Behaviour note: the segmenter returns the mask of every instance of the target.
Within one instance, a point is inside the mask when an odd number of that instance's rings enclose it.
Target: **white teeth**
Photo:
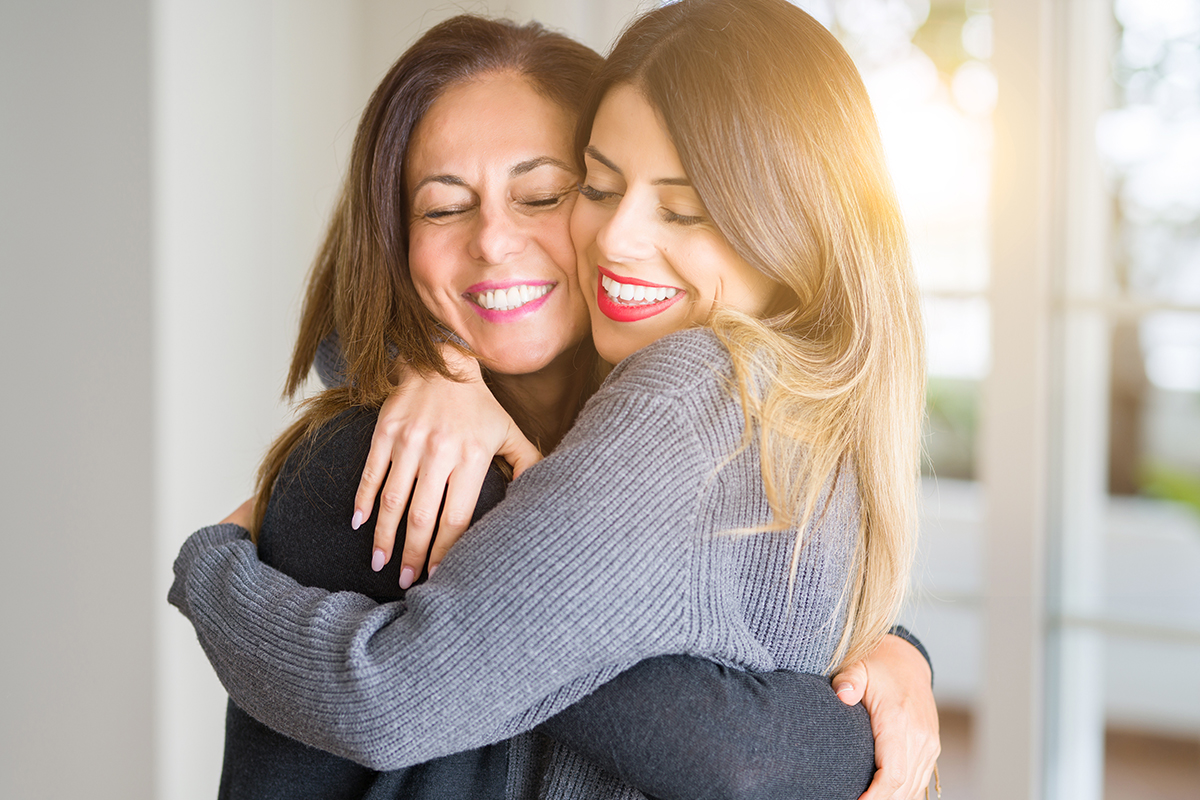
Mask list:
[[[504,311],[515,309],[544,296],[553,288],[554,284],[543,284],[541,285],[521,285],[513,286],[507,289],[491,290],[470,295],[471,300],[484,309]]]
[[[601,284],[606,294],[613,300],[632,304],[660,302],[673,297],[677,294],[678,290],[674,288],[664,287],[652,287],[630,284],[623,284],[608,276],[602,276]]]

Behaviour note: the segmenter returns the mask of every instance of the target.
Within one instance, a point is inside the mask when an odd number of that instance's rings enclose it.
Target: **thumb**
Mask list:
[[[832,686],[839,699],[847,705],[854,705],[860,702],[864,696],[867,683],[867,675],[865,666],[862,661],[858,661],[839,672],[832,680]]]
[[[518,477],[527,469],[542,459],[542,454],[519,430],[515,425],[511,425],[509,435],[498,453],[512,466],[514,480]]]

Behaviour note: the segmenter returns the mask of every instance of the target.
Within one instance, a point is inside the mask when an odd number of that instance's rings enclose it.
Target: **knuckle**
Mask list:
[[[456,529],[465,529],[470,523],[471,516],[470,512],[463,509],[452,509],[445,512],[445,523],[449,528]]]
[[[483,443],[477,440],[472,440],[463,444],[462,450],[465,457],[472,461],[480,461],[486,459],[490,459],[493,454],[492,449],[488,447]]]
[[[451,454],[457,449],[455,437],[443,431],[433,431],[428,436],[426,442],[426,450],[431,454],[438,457],[446,456]]]
[[[434,518],[433,512],[429,508],[415,506],[410,508],[408,517],[410,525],[419,528],[424,528],[432,525]]]
[[[397,492],[384,490],[380,498],[380,502],[381,508],[388,512],[397,513],[403,510],[403,506],[405,498]]]
[[[398,436],[403,429],[403,424],[398,420],[385,415],[379,417],[372,439],[373,444],[386,444]]]

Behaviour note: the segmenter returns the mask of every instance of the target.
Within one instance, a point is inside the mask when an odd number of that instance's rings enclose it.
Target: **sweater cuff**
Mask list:
[[[168,593],[168,602],[178,608],[185,617],[191,618],[185,591],[187,577],[198,557],[209,550],[237,540],[249,540],[249,532],[235,524],[227,523],[205,527],[193,533],[184,543],[174,563],[174,581]]]
[[[894,625],[889,631],[889,633],[903,639],[917,649],[919,653],[923,656],[929,665],[931,676],[931,687],[933,684],[933,665],[929,653],[919,639],[903,626],[899,625]]]

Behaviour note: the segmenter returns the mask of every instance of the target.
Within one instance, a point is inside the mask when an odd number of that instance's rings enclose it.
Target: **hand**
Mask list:
[[[875,755],[877,770],[870,786],[859,800],[914,800],[924,797],[940,751],[939,723],[931,686],[931,671],[928,663],[918,650],[902,638],[889,634],[867,659],[849,666],[833,678],[832,684],[839,698],[849,706],[862,701],[869,714],[875,739]]]
[[[222,520],[220,524],[235,524],[249,531],[253,521],[255,498],[250,498],[241,505],[232,513]]]
[[[356,497],[352,527],[356,529],[370,516],[377,493],[380,497],[380,511],[375,527],[372,568],[378,572],[391,559],[399,521],[408,506],[408,519],[401,565],[400,587],[408,588],[422,570],[428,550],[431,573],[468,526],[493,456],[499,454],[512,465],[515,477],[541,459],[541,454],[525,437],[484,383],[477,362],[447,345],[442,351],[450,368],[469,379],[460,383],[440,377],[407,376],[382,406]],[[431,550],[430,546],[436,522],[438,531]],[[440,523],[437,514],[445,494]]]

